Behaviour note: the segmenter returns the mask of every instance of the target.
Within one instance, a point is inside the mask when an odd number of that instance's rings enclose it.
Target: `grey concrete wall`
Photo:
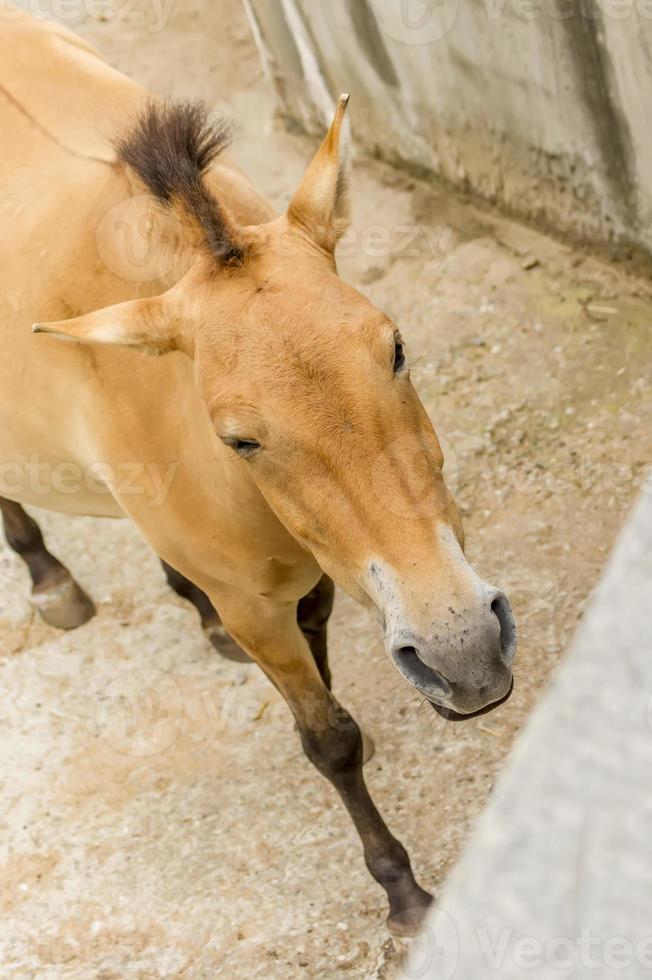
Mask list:
[[[459,980],[585,978],[643,980],[652,976],[652,679],[652,496],[642,496],[622,535],[590,605],[584,623],[551,688],[523,733],[474,837],[433,910],[403,973],[404,980]]]
[[[651,99],[652,0],[330,0],[245,0],[268,71],[275,81],[287,114],[311,132],[322,130],[332,96],[343,90],[353,93],[350,106],[355,140],[369,151],[430,171],[514,212],[583,238],[634,242],[652,251],[652,152]]]

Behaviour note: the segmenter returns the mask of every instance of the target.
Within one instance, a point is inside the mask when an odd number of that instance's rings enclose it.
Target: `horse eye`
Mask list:
[[[403,343],[398,337],[395,340],[394,365],[394,373],[398,372],[405,364],[405,357]]]
[[[261,444],[255,440],[242,439],[240,438],[227,436],[222,438],[223,442],[230,447],[241,456],[245,458],[249,457],[261,448]]]

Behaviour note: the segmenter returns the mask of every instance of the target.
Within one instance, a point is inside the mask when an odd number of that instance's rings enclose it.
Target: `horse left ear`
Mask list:
[[[106,344],[133,348],[152,354],[161,354],[174,350],[181,350],[193,357],[193,346],[191,338],[185,336],[174,313],[169,299],[162,295],[150,298],[128,301],[67,320],[33,324],[32,332],[50,334],[62,340],[74,341],[86,344]]]
[[[349,178],[350,171],[349,136],[349,122],[346,113],[349,95],[344,93],[339,99],[332,124],[321,146],[312,161],[291,201],[288,210],[288,217],[291,222],[301,227],[318,246],[332,253],[339,239],[348,227],[350,214]]]

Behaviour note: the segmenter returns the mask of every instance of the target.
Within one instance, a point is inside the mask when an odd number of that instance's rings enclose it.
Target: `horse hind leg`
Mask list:
[[[78,584],[64,565],[48,551],[37,523],[29,516],[19,504],[0,497],[0,506],[7,543],[12,550],[21,557],[27,566],[32,580],[31,603],[46,623],[59,629],[73,629],[82,625],[92,618],[96,611],[93,601]]]
[[[218,652],[226,658],[237,662],[248,663],[251,659],[226,632],[218,614],[207,595],[197,586],[167,563],[161,559],[162,564],[168,583],[176,594],[192,603],[199,613],[203,630],[207,638]]]
[[[328,661],[327,642],[327,625],[332,611],[334,600],[334,586],[332,580],[324,574],[313,590],[300,600],[297,610],[297,621],[308,643],[322,679],[327,689],[331,690],[331,674]]]

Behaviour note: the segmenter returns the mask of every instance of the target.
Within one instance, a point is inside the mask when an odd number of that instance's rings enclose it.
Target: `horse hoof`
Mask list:
[[[386,921],[389,932],[398,939],[414,937],[419,931],[434,898],[420,888],[422,894],[418,897],[416,904],[405,907],[399,911],[390,914]]]
[[[221,623],[211,623],[204,626],[204,632],[207,638],[219,654],[229,660],[240,663],[252,663],[251,659],[247,653],[243,650],[238,645],[227,632]]]
[[[376,748],[375,743],[371,736],[365,731],[361,729],[361,734],[363,746],[363,765],[365,765],[372,759],[375,754]]]
[[[72,577],[68,576],[61,581],[40,590],[33,591],[31,597],[31,605],[39,614],[42,619],[49,625],[59,629],[68,630],[74,629],[88,622],[96,614],[96,608],[93,602]]]

